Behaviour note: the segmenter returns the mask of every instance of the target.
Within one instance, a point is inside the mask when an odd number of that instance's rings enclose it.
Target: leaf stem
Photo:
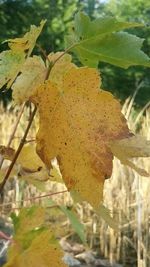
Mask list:
[[[58,195],[61,194],[66,193],[69,191],[67,190],[62,190],[64,191],[60,191],[51,193],[44,194],[40,196],[37,196],[25,199],[19,201],[15,201],[15,203],[13,201],[13,205],[14,204],[19,204],[20,203],[21,205],[22,202],[31,201],[44,198],[46,197],[50,197],[54,195]],[[11,205],[12,203],[12,202],[9,202],[5,204],[0,204],[0,208],[1,206],[2,208],[8,205]]]
[[[56,63],[56,62],[60,60],[60,58],[61,58],[75,46],[77,44],[74,44],[70,46],[57,58],[54,62],[53,61],[52,68]]]

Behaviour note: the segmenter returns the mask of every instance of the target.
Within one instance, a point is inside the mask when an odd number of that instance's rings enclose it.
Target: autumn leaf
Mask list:
[[[37,87],[38,86],[43,83],[46,75],[46,72],[47,70],[43,61],[40,57],[36,56],[34,56],[28,58],[25,63],[20,70],[20,74],[21,73],[17,78],[12,87],[13,92],[12,95],[13,98],[16,104],[20,104],[29,99],[29,98],[33,93],[33,92]]]
[[[76,65],[71,62],[72,60],[72,59],[71,55],[67,54],[64,54],[64,52],[58,52],[56,53],[52,53],[48,56],[49,60],[53,63],[57,60],[57,64],[55,64],[54,65],[51,70],[50,77],[49,75],[49,80],[56,84],[59,87],[61,87],[63,82],[63,78],[66,73],[72,68],[76,68]],[[57,59],[59,58],[59,60]]]
[[[28,249],[24,250],[21,254],[20,250],[19,253],[14,256],[13,254],[13,247],[12,249],[10,258],[5,266],[6,267],[36,267],[38,266],[43,267],[47,267],[51,266],[56,267],[67,267],[67,266],[62,260],[63,256],[63,252],[60,247],[58,243],[54,238],[50,230],[46,230],[41,233],[38,233],[37,237],[33,239],[32,243],[31,244]],[[14,249],[17,250],[15,247]]]
[[[29,183],[32,184],[42,191],[46,191],[46,182],[49,180],[54,180],[54,178],[59,181],[63,182],[60,172],[58,172],[58,168],[54,167],[51,169],[51,173],[49,173],[49,171],[45,166],[45,165],[37,154],[34,145],[31,145],[27,144],[26,146],[25,144],[19,155],[15,165],[11,173],[10,177],[14,176],[19,174],[19,178],[24,180]],[[12,161],[14,157],[15,153],[14,149],[10,147],[0,146],[0,153],[3,157],[5,159]],[[2,181],[5,175],[6,171],[5,169],[4,169],[0,171],[0,181]]]
[[[22,208],[19,214],[19,216],[15,217],[15,220],[13,216],[15,232],[15,234],[17,238],[18,239],[22,238],[26,233],[38,227],[42,226],[45,222],[45,210],[43,207],[37,206],[33,206],[30,208]]]
[[[110,142],[110,147],[112,152],[121,162],[121,163],[130,167],[133,169],[142,176],[150,177],[150,173],[146,172],[146,171],[135,164],[131,161],[132,158],[143,157],[150,157],[150,141],[146,140],[145,139],[144,137],[140,136],[132,136],[132,137]]]
[[[25,34],[22,38],[18,38],[12,39],[7,40],[10,50],[4,51],[0,54],[0,88],[4,86],[6,84],[8,89],[9,88],[10,88],[21,69],[25,61],[30,55],[35,45],[37,39],[42,30],[43,27],[46,21],[41,21],[39,28],[33,25],[32,24],[30,31]]]
[[[10,51],[3,51],[0,55],[0,88],[1,88],[6,84],[7,84],[7,88],[10,88],[25,61],[25,56],[24,52],[20,51],[14,51],[8,50]]]
[[[49,169],[52,159],[57,157],[62,175],[66,185],[69,191],[78,194],[82,200],[88,201],[94,208],[98,208],[103,198],[103,186],[105,178],[110,177],[112,172],[112,162],[113,156],[110,149],[107,144],[112,140],[120,139],[129,136],[129,131],[124,118],[121,112],[120,105],[110,93],[99,89],[100,83],[99,73],[96,69],[84,68],[71,68],[63,78],[63,82],[61,87],[50,81],[46,82],[38,88],[36,94],[30,99],[39,107],[40,122],[40,126],[37,138],[37,152]]]
[[[8,46],[9,46],[11,50],[16,51],[21,50],[19,51],[23,51],[28,55],[26,56],[30,56],[31,53],[36,43],[36,41],[40,34],[46,22],[46,20],[42,20],[39,26],[31,25],[30,30],[29,32],[25,33],[26,34],[22,37],[21,38],[9,39],[6,41],[4,42],[8,42]]]
[[[41,227],[45,222],[45,210],[41,207],[35,206],[28,209],[22,209],[18,217],[14,213],[12,216],[13,221],[15,230],[14,241],[11,246],[8,253],[8,258],[5,267],[38,267],[36,266],[46,267],[53,266],[58,267],[60,266],[64,267],[68,267],[62,262],[63,255],[63,251],[61,251],[58,241],[56,240],[52,229],[51,230],[49,226],[49,230],[45,227]]]

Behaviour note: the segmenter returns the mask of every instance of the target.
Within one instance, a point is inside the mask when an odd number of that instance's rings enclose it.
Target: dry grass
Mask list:
[[[83,205],[77,204],[76,208],[79,214],[81,219],[87,227],[87,234],[91,248],[100,247],[101,254],[112,262],[116,261],[123,263],[123,266],[144,267],[150,267],[150,211],[150,197],[149,193],[150,187],[150,180],[147,178],[141,177],[129,168],[121,165],[119,161],[115,159],[114,162],[114,169],[111,179],[108,179],[105,184],[105,191],[104,195],[105,205],[110,209],[113,216],[118,222],[120,226],[120,231],[116,232],[108,227],[104,221],[100,219],[98,219],[89,206],[85,203]],[[150,139],[150,111],[147,104],[147,110],[143,110],[144,114],[140,113],[135,121],[133,117],[134,112],[130,101],[127,100],[123,108],[123,112],[127,118],[130,129],[134,132],[138,132],[143,135],[148,139]],[[1,105],[0,110],[0,124],[1,128],[0,135],[1,144],[6,145],[14,125],[18,111],[15,108],[15,111],[8,107],[5,111]],[[14,188],[7,188],[8,193],[4,197],[4,203],[11,202],[13,203],[17,200],[24,199],[39,194],[35,188],[29,187],[22,191],[17,179],[15,185],[15,190],[11,190]],[[11,146],[17,147],[18,142],[23,134],[25,126],[29,117],[30,109],[26,108]],[[37,121],[36,119],[27,138],[31,140],[35,138],[35,131],[37,128]],[[150,163],[148,159],[139,159],[138,164],[145,167],[146,170],[150,171]],[[61,202],[70,203],[71,201],[67,194],[60,195]],[[62,190],[64,187],[59,188],[52,184],[51,190]],[[9,211],[13,206],[11,204],[5,212]]]

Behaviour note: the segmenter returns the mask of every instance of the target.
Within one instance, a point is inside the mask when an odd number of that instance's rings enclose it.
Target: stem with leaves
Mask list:
[[[27,136],[37,111],[37,107],[35,106],[33,111],[32,113],[26,129],[24,133],[24,135],[21,141],[20,142],[19,146],[10,165],[1,184],[0,185],[0,195],[3,191],[3,189],[6,183],[13,168],[23,147],[26,142],[26,138]],[[49,66],[48,66],[46,75],[45,80],[45,81],[48,80],[50,73],[53,67],[59,59],[63,57],[74,45],[69,47],[53,62],[49,62]],[[46,57],[47,59],[47,56]]]

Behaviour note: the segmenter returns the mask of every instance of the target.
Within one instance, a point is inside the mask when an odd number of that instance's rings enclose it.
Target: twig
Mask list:
[[[7,240],[11,240],[12,238],[6,234],[4,232],[0,231],[0,238]]]
[[[62,194],[68,192],[67,190],[62,190],[64,191],[53,192],[55,193],[50,193],[39,196],[28,198],[24,200],[17,201],[14,203],[13,201],[13,205],[14,204],[18,204],[23,202],[30,201],[43,198],[48,197],[55,195]],[[1,206],[2,208],[8,205],[11,205],[12,203],[12,202],[9,202],[5,204],[0,204],[0,208]]]
[[[54,208],[59,208],[59,205],[54,205],[52,206],[46,206],[45,208],[49,209]],[[21,207],[15,207],[11,209],[11,211],[20,210],[23,208]],[[29,206],[24,207],[27,208],[27,209],[32,207]]]
[[[33,112],[32,111],[31,117],[29,121],[23,137],[18,148],[10,165],[2,182],[0,185],[0,193],[2,193],[4,186],[9,177],[10,174],[13,168],[20,153],[25,143],[26,139],[27,136],[33,120],[37,110],[37,108],[35,105]]]
[[[13,139],[17,129],[19,123],[25,107],[25,102],[22,106],[18,116],[12,132],[10,136],[6,147],[9,147]],[[2,159],[0,161],[0,169],[1,169],[4,159],[2,156]]]
[[[60,60],[60,58],[61,58],[75,46],[77,44],[74,44],[72,45],[65,50],[53,63],[53,67],[56,63],[56,62]]]
[[[49,64],[51,63],[51,62],[49,58],[46,53],[46,51],[38,44],[35,45],[39,48],[40,51],[43,55],[46,60],[48,60]]]

